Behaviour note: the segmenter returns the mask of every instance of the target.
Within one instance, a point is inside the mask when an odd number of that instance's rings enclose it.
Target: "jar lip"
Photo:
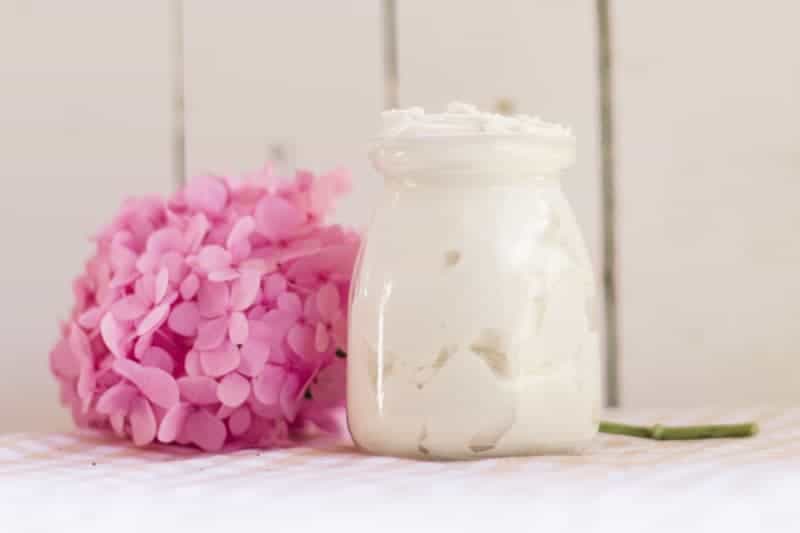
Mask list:
[[[390,146],[407,144],[411,145],[428,143],[469,142],[518,142],[522,144],[528,142],[535,144],[548,144],[563,147],[573,145],[577,142],[573,133],[565,134],[561,133],[552,135],[540,133],[455,133],[440,134],[432,133],[410,136],[386,135],[380,135],[372,138],[371,145],[374,149],[380,146]]]

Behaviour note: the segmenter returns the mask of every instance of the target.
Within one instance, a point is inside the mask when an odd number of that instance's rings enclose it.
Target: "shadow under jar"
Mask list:
[[[370,155],[387,183],[364,238],[351,291],[348,357],[348,424],[356,444],[372,453],[435,459],[467,459],[498,456],[581,452],[596,434],[600,395],[597,325],[594,318],[595,288],[590,262],[572,211],[561,190],[559,176],[574,160],[574,139],[571,134],[550,136],[525,134],[463,134],[379,139]]]

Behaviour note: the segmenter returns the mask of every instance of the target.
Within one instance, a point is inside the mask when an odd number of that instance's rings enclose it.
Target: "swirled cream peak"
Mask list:
[[[474,105],[455,102],[449,104],[444,113],[427,113],[420,107],[388,110],[382,113],[382,137],[397,137],[402,138],[436,136],[450,136],[483,134],[490,135],[535,135],[553,138],[572,138],[572,133],[570,129],[562,125],[546,122],[539,118],[523,114],[508,116],[478,110]]]

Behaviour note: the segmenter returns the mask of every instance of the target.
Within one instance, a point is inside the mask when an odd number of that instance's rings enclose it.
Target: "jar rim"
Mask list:
[[[381,136],[374,138],[369,151],[370,158],[378,171],[388,178],[428,172],[442,172],[468,174],[482,174],[499,171],[527,175],[558,175],[574,162],[576,141],[574,135],[547,136],[539,134],[468,133],[443,135],[439,134],[412,136]]]
[[[372,145],[383,144],[400,144],[407,143],[411,144],[430,142],[485,141],[495,142],[500,141],[525,141],[537,143],[550,143],[560,145],[575,145],[576,139],[572,133],[568,134],[548,135],[540,133],[455,133],[440,134],[432,133],[410,136],[386,135],[379,135],[372,138]]]

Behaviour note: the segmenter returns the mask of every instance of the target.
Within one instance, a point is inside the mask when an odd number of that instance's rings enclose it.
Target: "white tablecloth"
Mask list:
[[[99,434],[0,435],[0,532],[52,531],[89,533],[138,531],[249,532],[405,531],[516,532],[607,531],[611,532],[800,531],[800,410],[751,409],[734,411],[657,411],[608,413],[609,420],[672,424],[758,420],[763,431],[755,438],[682,442],[658,442],[619,436],[600,436],[587,455],[517,458],[463,462],[437,463],[361,455],[347,443],[310,445],[274,451],[243,451],[227,455],[210,455],[166,447],[139,449]]]

